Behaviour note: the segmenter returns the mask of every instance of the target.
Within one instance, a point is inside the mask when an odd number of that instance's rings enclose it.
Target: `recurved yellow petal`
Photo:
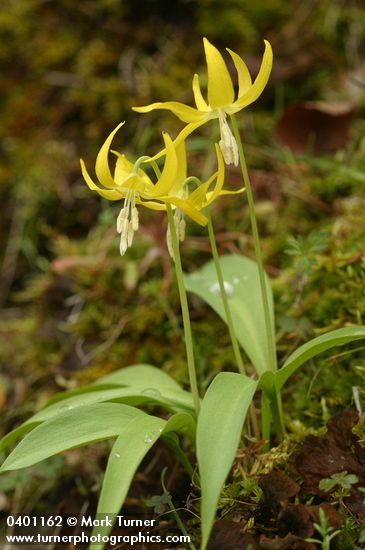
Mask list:
[[[147,106],[137,107],[132,107],[132,111],[133,110],[140,113],[146,113],[158,109],[163,109],[171,111],[174,114],[181,120],[187,123],[196,122],[202,119],[202,114],[198,110],[191,107],[185,105],[179,102],[169,101],[171,102],[158,102],[151,104]]]
[[[84,161],[80,158],[80,162],[82,174],[89,188],[93,191],[95,191],[100,195],[108,200],[114,201],[115,200],[119,200],[124,197],[123,193],[116,190],[107,189],[103,189],[96,185],[88,173]]]
[[[166,205],[162,203],[155,201],[147,200],[144,200],[143,196],[142,198],[136,197],[136,204],[140,204],[152,210],[161,211],[165,211],[166,209]]]
[[[207,64],[208,74],[208,103],[212,109],[223,107],[232,104],[234,100],[234,91],[233,84],[224,60],[219,51],[204,37],[204,46]]]
[[[198,122],[187,124],[174,140],[175,148],[179,147],[184,140],[192,133],[198,128],[204,124],[209,118],[207,115],[204,119]],[[159,152],[155,155],[148,160],[150,161],[156,161],[162,157],[167,153],[165,148]]]
[[[197,187],[189,196],[189,202],[195,207],[200,210],[205,205],[207,192],[211,184],[217,176],[217,173],[214,173],[208,180]]]
[[[231,114],[236,112],[242,109],[247,106],[253,102],[260,96],[266,85],[269,79],[271,73],[273,60],[273,55],[271,46],[269,42],[265,40],[265,51],[263,57],[262,63],[258,74],[252,86],[243,96],[239,97],[235,103],[231,107],[227,109],[227,113]]]
[[[245,191],[245,187],[243,187],[238,190],[228,190],[222,189],[219,194],[219,196],[240,194]],[[212,191],[207,193],[207,199],[206,206],[212,203],[214,199],[211,198],[211,197],[214,192],[215,191]]]
[[[153,194],[151,191],[151,197],[155,197],[169,193],[170,190],[175,182],[178,166],[178,161],[176,151],[173,142],[171,138],[167,133],[163,133],[163,137],[166,151],[166,155],[164,167],[161,175],[154,187]]]
[[[251,76],[247,67],[245,63],[241,57],[236,53],[228,48],[227,50],[231,56],[235,65],[237,71],[238,77],[238,83],[239,87],[238,92],[238,99],[250,89],[252,85],[252,81]]]
[[[202,95],[201,88],[200,89],[199,75],[195,74],[193,78],[193,82],[192,85],[194,97],[197,109],[200,111],[206,111],[208,110],[208,106],[205,100]]]
[[[218,164],[216,185],[211,193],[207,194],[207,200],[206,205],[207,205],[214,201],[221,193],[224,184],[225,170],[225,166],[222,154],[219,145],[215,144],[216,153]]]
[[[167,197],[161,197],[161,200],[167,203],[174,205],[182,211],[194,221],[200,225],[205,226],[208,220],[200,211],[193,206],[189,199],[183,199],[176,197],[165,196]]]
[[[185,143],[183,140],[177,147],[175,142],[174,142],[177,159],[177,170],[174,185],[170,188],[169,194],[173,196],[178,194],[187,177],[187,165],[186,154]]]
[[[116,186],[111,173],[109,166],[108,155],[111,143],[116,133],[124,124],[124,122],[122,122],[113,130],[105,141],[100,150],[97,156],[95,168],[95,172],[97,177],[101,184],[108,188],[112,188]]]

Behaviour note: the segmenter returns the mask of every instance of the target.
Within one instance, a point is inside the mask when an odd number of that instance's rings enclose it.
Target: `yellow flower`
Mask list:
[[[183,241],[185,236],[185,226],[184,213],[191,217],[191,211],[200,211],[210,205],[218,196],[240,192],[243,190],[235,191],[223,190],[225,171],[222,154],[217,144],[215,144],[217,160],[217,170],[207,181],[203,183],[196,177],[187,177],[187,169],[185,143],[183,140],[176,147],[179,169],[174,187],[171,190],[170,195],[172,196],[171,200],[176,207],[174,215],[174,219],[178,240]],[[173,258],[171,235],[169,226],[167,233],[167,242],[169,253]],[[192,192],[190,188],[194,184],[198,186]],[[200,225],[206,225],[207,219],[204,215],[204,222]],[[210,188],[215,180],[215,184],[213,189]]]
[[[133,164],[123,155],[115,151],[111,151],[117,158],[113,177],[110,170],[108,156],[111,144],[115,134],[124,123],[120,123],[111,133],[102,146],[97,156],[95,170],[97,178],[102,187],[94,183],[87,170],[84,161],[80,160],[82,174],[89,188],[108,200],[114,201],[124,199],[123,206],[117,218],[117,229],[121,236],[120,245],[120,252],[122,256],[132,244],[134,233],[139,227],[139,218],[136,205],[139,204],[154,210],[166,210],[166,204],[170,204],[178,214],[177,218],[178,224],[177,228],[180,240],[184,238],[184,224],[182,214],[186,214],[197,223],[204,226],[207,222],[207,218],[201,213],[202,209],[213,201],[220,194],[230,193],[222,190],[224,179],[224,165],[221,154],[217,147],[218,169],[206,182],[201,184],[189,195],[189,179],[186,174],[186,161],[185,144],[182,140],[178,146],[173,142],[167,132],[163,134],[165,149],[165,160],[162,172],[154,183],[140,165],[150,161],[150,157],[142,157]],[[210,188],[215,179],[216,183],[212,191]]]
[[[227,48],[232,58],[238,74],[238,95],[236,100],[233,84],[224,60],[220,52],[204,37],[204,46],[208,72],[207,96],[208,102],[203,98],[200,86],[199,76],[195,73],[192,84],[196,107],[194,108],[178,102],[158,102],[142,107],[135,107],[132,109],[143,114],[156,109],[166,109],[171,111],[187,125],[178,137],[178,141],[183,140],[196,129],[211,119],[219,119],[221,138],[219,144],[227,164],[238,164],[238,151],[235,139],[228,125],[226,117],[237,112],[251,104],[260,96],[266,85],[271,72],[273,55],[269,42],[265,40],[265,49],[260,70],[253,83],[246,64],[238,54]]]

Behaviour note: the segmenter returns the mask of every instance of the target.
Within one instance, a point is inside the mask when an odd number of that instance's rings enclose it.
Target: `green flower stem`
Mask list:
[[[200,406],[200,400],[197,382],[193,348],[192,336],[188,305],[186,291],[183,278],[183,274],[177,234],[171,206],[166,203],[166,207],[171,237],[172,248],[174,256],[175,265],[175,269],[179,292],[182,313],[184,329],[186,350],[187,354],[187,361],[190,384],[196,414],[198,417]]]
[[[241,169],[247,196],[254,246],[255,254],[259,272],[259,277],[264,311],[265,325],[267,335],[268,347],[269,351],[270,369],[274,372],[276,369],[276,352],[275,345],[271,328],[270,314],[268,296],[265,280],[264,270],[259,237],[252,190],[246,163],[241,139],[236,119],[234,115],[231,115],[231,119],[234,136],[236,140],[238,148]]]
[[[266,393],[262,392],[261,399],[261,425],[262,437],[266,442],[263,451],[266,452],[268,451],[270,447],[269,443],[271,434],[271,418],[272,420],[270,402],[268,397]]]
[[[247,196],[254,246],[256,260],[258,267],[265,323],[269,355],[269,366],[271,371],[275,372],[277,368],[276,349],[274,338],[271,328],[269,303],[267,290],[265,280],[265,276],[256,217],[254,205],[253,193],[248,172],[242,143],[235,115],[230,115],[234,135],[238,148],[241,169]],[[277,403],[274,411],[272,411],[274,415],[279,433],[284,433],[284,426],[281,412],[281,405]],[[278,402],[280,397],[278,394]]]
[[[241,374],[247,376],[240,351],[237,339],[234,332],[234,326],[228,301],[226,290],[224,284],[224,279],[218,253],[212,220],[208,208],[205,213],[208,219],[208,232],[212,254],[215,265],[217,277],[219,285],[228,327],[234,354],[238,369]],[[251,403],[250,410],[250,418],[254,434],[258,440],[260,438],[260,434],[255,407]]]
[[[240,373],[246,375],[245,368],[242,359],[238,344],[234,331],[233,322],[226,292],[222,270],[219,260],[219,258],[211,216],[209,211],[204,212],[208,219],[208,231],[211,249],[216,271],[218,281],[220,289],[220,294],[222,299],[228,327],[233,349],[234,354],[238,369]]]

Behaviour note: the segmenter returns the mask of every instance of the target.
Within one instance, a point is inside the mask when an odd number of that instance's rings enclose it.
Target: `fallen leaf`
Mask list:
[[[272,538],[268,538],[265,536],[260,536],[260,548],[267,550],[317,550],[315,545],[300,538],[294,535],[290,534],[283,538],[278,537]]]
[[[273,470],[270,474],[260,476],[259,481],[259,485],[263,492],[256,520],[259,523],[266,525],[276,524],[278,515],[287,505],[288,501],[299,493],[300,488],[298,484],[282,471],[278,470]]]
[[[302,538],[307,538],[313,535],[314,531],[313,522],[307,506],[301,504],[289,506],[282,511],[279,517],[278,528],[280,537],[291,533],[292,534]]]
[[[344,147],[348,141],[349,137],[349,129],[353,114],[353,105],[349,102],[319,102],[305,102],[287,107],[276,125],[274,135],[278,143],[282,146],[288,147],[296,153],[328,153],[333,152]]]
[[[332,491],[324,491],[319,488],[319,484],[322,479],[330,478],[334,474],[345,471],[358,477],[358,482],[351,487],[350,495],[344,498],[344,502],[349,509],[361,519],[365,519],[364,495],[357,489],[365,484],[365,465],[362,455],[362,449],[358,443],[358,439],[351,431],[359,420],[359,415],[354,411],[346,410],[334,416],[327,424],[328,432],[322,437],[308,436],[304,441],[300,452],[294,455],[292,462],[292,471],[303,479],[303,488],[306,493],[328,499]]]
[[[258,546],[253,537],[246,533],[241,533],[242,524],[228,520],[219,520],[215,522],[209,544],[208,545],[207,550],[248,550],[251,544],[251,550],[257,550]]]

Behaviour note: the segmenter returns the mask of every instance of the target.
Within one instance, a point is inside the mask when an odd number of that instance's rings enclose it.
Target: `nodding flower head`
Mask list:
[[[102,146],[97,156],[95,168],[95,172],[100,185],[95,184],[86,168],[85,163],[81,159],[81,168],[83,176],[89,188],[110,201],[123,200],[123,205],[117,219],[117,230],[120,235],[120,252],[122,256],[132,244],[133,237],[139,226],[138,204],[153,209],[164,209],[163,197],[167,195],[175,181],[177,170],[177,157],[174,145],[168,134],[163,134],[166,152],[164,168],[156,184],[140,166],[150,157],[141,157],[133,164],[123,155],[115,151],[111,151],[116,157],[116,163],[113,177],[109,165],[109,153],[111,144],[115,134],[124,123],[120,123],[110,134]]]
[[[85,164],[81,159],[81,168],[83,176],[89,188],[108,200],[114,201],[123,200],[123,205],[117,218],[117,230],[120,235],[120,252],[122,256],[132,244],[134,235],[139,226],[138,204],[153,210],[166,210],[168,204],[175,212],[175,221],[177,225],[179,239],[183,241],[185,233],[185,215],[204,227],[207,222],[207,218],[201,211],[217,197],[222,194],[231,193],[223,190],[224,176],[224,164],[220,150],[216,147],[218,165],[217,170],[204,184],[196,178],[187,176],[185,142],[180,140],[178,146],[167,133],[162,134],[165,146],[163,154],[165,158],[162,172],[157,171],[157,181],[153,182],[142,166],[146,168],[154,160],[149,157],[142,156],[133,164],[122,154],[110,149],[115,134],[124,123],[120,123],[111,133],[102,146],[97,156],[95,170],[99,185],[95,183],[87,171]],[[116,158],[114,175],[112,175],[109,164],[109,152],[113,153]],[[191,189],[193,179],[197,188]]]
[[[224,60],[217,48],[205,38],[203,39],[208,72],[207,95],[207,101],[205,100],[201,91],[198,73],[194,75],[192,85],[196,108],[191,107],[181,103],[172,101],[166,102],[158,102],[142,107],[134,107],[133,110],[144,113],[157,109],[168,109],[187,124],[181,134],[179,139],[183,140],[196,129],[211,119],[218,119],[221,133],[221,139],[219,143],[226,164],[233,164],[238,165],[238,153],[236,141],[228,125],[226,117],[235,113],[250,105],[260,96],[268,81],[272,67],[273,56],[270,43],[265,40],[265,49],[260,70],[256,78],[253,82],[246,64],[238,54],[227,48],[237,71],[238,79],[238,92],[236,100],[233,83]]]

